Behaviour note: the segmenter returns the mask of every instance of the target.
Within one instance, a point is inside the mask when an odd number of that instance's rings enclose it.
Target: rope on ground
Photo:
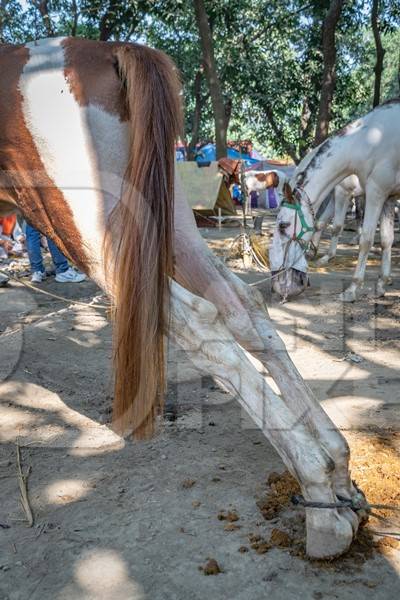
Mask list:
[[[1,269],[0,270],[0,274],[2,274],[8,278],[36,292],[56,299],[65,302],[69,304],[74,304],[83,306],[87,307],[98,308],[105,310],[110,310],[111,305],[103,305],[91,302],[87,303],[76,300],[69,298],[64,297],[41,289],[12,275]]]

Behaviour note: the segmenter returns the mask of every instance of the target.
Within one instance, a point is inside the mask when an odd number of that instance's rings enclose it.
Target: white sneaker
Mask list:
[[[31,281],[33,283],[40,283],[45,279],[46,275],[44,272],[37,271],[32,274]]]
[[[78,283],[83,281],[86,279],[86,275],[82,273],[77,271],[70,267],[68,270],[62,273],[56,274],[55,279],[57,282],[68,283]]]

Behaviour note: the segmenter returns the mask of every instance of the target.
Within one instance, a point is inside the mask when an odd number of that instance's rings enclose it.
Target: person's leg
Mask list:
[[[68,262],[66,258],[52,241],[48,238],[48,245],[52,258],[54,264],[56,269],[56,273],[55,280],[60,283],[80,283],[86,279],[86,275],[70,267]]]
[[[40,244],[40,234],[38,230],[37,230],[27,223],[26,226],[26,242],[28,255],[32,274],[37,273],[45,273],[43,261]]]
[[[48,246],[52,259],[56,269],[56,274],[64,273],[68,270],[69,266],[68,262],[66,258],[52,241],[47,237]]]

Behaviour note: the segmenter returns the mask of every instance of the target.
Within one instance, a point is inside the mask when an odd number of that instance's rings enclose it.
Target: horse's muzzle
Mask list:
[[[272,287],[274,291],[280,295],[282,299],[286,301],[288,299],[296,296],[300,294],[310,285],[308,274],[295,268],[291,268],[281,272],[278,276],[276,272],[272,272],[272,275],[277,275],[272,281]]]

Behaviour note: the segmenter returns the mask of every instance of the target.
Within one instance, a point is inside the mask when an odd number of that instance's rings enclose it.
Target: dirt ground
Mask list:
[[[169,600],[328,599],[392,598],[400,595],[400,543],[392,537],[377,536],[375,532],[400,533],[400,513],[382,511],[385,520],[374,518],[348,556],[331,563],[314,563],[304,559],[304,513],[289,502],[292,485],[276,452],[242,412],[237,403],[207,378],[201,378],[178,350],[170,346],[168,409],[160,435],[148,443],[123,442],[109,428],[111,397],[110,373],[111,333],[96,287],[89,281],[78,286],[58,284],[51,277],[42,288],[72,299],[70,304],[34,293],[16,282],[0,292],[0,600]],[[355,248],[341,243],[337,262],[323,269],[311,269],[311,287],[301,297],[283,305],[262,285],[271,315],[295,363],[323,405],[348,438],[351,446],[353,475],[373,503],[400,504],[400,391],[399,380],[400,310],[399,247],[394,250],[393,284],[384,300],[372,298],[378,266],[377,255],[372,255],[367,273],[366,293],[358,304],[342,306],[337,295],[351,279]],[[18,446],[34,519],[30,528],[21,505],[16,460]],[[239,231],[226,229],[202,231],[205,238],[220,254]],[[265,276],[257,271],[245,272],[238,261],[232,262],[237,273],[247,281],[257,281]],[[73,301],[93,302],[91,306],[81,306]]]

